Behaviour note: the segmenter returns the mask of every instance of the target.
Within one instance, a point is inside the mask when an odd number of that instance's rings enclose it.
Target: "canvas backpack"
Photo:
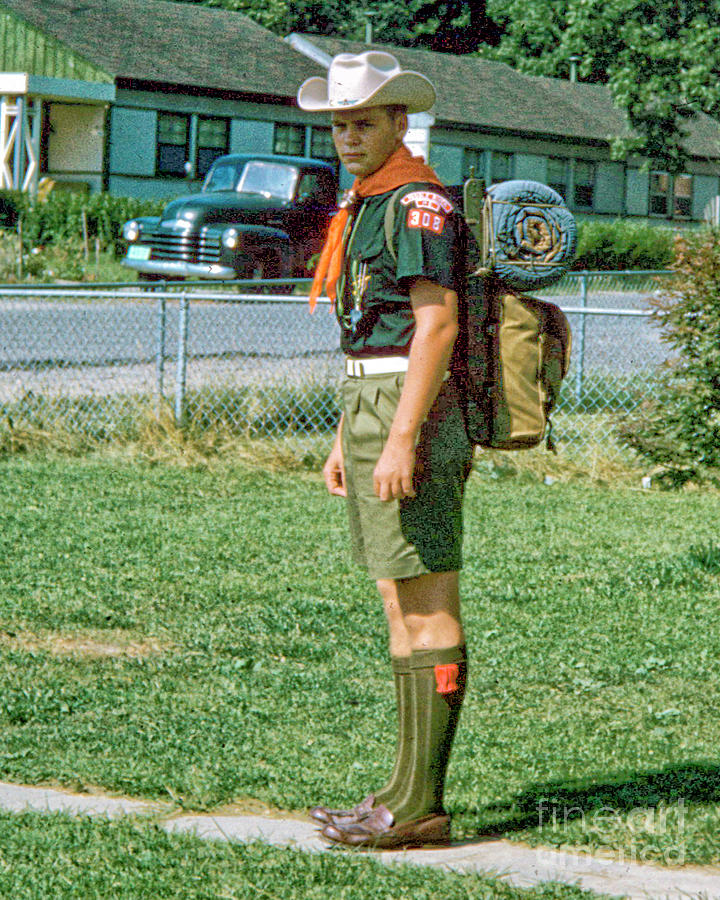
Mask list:
[[[486,193],[481,180],[470,177],[464,187],[465,234],[467,270],[464,296],[460,298],[460,331],[452,368],[461,383],[468,436],[475,444],[488,449],[512,450],[529,449],[545,440],[546,448],[554,450],[551,415],[570,364],[571,332],[567,318],[555,304],[526,294],[518,286],[544,286],[561,277],[575,250],[575,224],[562,199],[550,188],[535,182],[504,182]],[[386,208],[384,224],[386,244],[393,259],[397,258],[394,246],[395,205],[403,187],[394,193]],[[529,230],[543,245],[540,253],[531,253],[529,262],[513,249],[508,253],[508,243],[518,243]]]

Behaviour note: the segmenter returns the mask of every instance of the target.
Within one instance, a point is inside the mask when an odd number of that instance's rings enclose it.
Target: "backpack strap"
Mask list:
[[[400,195],[408,185],[401,185],[392,195],[387,204],[384,217],[384,229],[386,245],[394,262],[397,263],[397,253],[394,244],[394,232],[396,203]]]

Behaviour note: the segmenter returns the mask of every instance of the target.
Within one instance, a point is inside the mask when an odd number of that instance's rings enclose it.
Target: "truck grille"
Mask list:
[[[139,243],[152,246],[151,259],[178,261],[194,263],[218,264],[220,256],[220,239],[216,236],[207,236],[203,230],[200,234],[157,228],[144,231]]]

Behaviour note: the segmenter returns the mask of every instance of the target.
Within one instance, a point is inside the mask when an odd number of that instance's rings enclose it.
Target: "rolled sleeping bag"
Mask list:
[[[507,287],[521,291],[530,291],[548,286],[561,278],[574,258],[577,246],[577,230],[574,218],[557,192],[548,186],[535,181],[513,180],[495,184],[488,190],[484,212],[485,222],[485,247],[486,265]]]

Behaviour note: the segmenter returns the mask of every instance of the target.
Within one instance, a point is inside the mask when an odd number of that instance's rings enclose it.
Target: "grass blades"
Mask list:
[[[108,820],[25,813],[21,815],[0,814],[0,896],[31,900],[125,900],[177,898],[181,900],[326,900],[330,897],[346,900],[368,897],[398,900],[599,900],[598,895],[554,883],[530,890],[515,888],[489,877],[451,873],[410,865],[386,865],[365,855],[345,853],[319,854],[266,846],[216,843],[182,835],[169,835],[151,822],[126,820],[113,823]]]
[[[385,778],[391,767],[396,723],[383,617],[372,586],[348,561],[344,505],[328,497],[318,477],[302,472],[260,471],[226,463],[167,467],[108,459],[41,459],[32,456],[0,463],[0,778],[15,782],[94,786],[139,797],[169,799],[186,809],[209,809],[254,798],[281,810],[356,800]],[[720,860],[716,837],[720,792],[718,689],[720,678],[718,494],[610,489],[583,480],[545,485],[533,477],[497,477],[494,468],[480,469],[468,485],[463,593],[472,675],[451,766],[448,796],[456,837],[507,834],[527,841],[605,849],[636,859],[714,863]]]

